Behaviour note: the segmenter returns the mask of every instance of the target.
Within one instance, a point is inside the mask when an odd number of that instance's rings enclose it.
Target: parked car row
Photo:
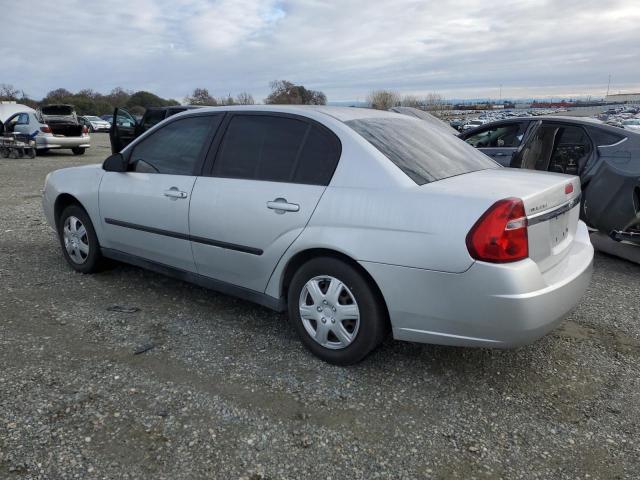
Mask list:
[[[579,218],[582,193],[578,176],[504,168],[439,125],[414,115],[357,108],[256,105],[192,109],[174,115],[169,110],[150,112],[138,123],[123,111],[116,111],[110,135],[114,154],[98,165],[54,171],[45,180],[43,204],[46,218],[58,234],[64,258],[73,269],[87,274],[96,271],[104,258],[123,261],[253,301],[279,311],[286,311],[306,348],[325,361],[343,365],[360,361],[390,333],[395,339],[451,345],[509,347],[533,341],[553,329],[578,302],[590,280],[593,252],[586,226]]]

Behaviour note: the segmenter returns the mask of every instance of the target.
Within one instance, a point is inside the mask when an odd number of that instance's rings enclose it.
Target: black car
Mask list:
[[[581,217],[589,226],[607,234],[616,240],[625,240],[640,244],[640,134],[603,124],[596,120],[586,118],[550,117],[515,118],[493,122],[463,133],[458,136],[504,166],[516,168],[526,168],[575,175],[581,177],[582,191]]]
[[[165,119],[178,113],[191,109],[199,108],[198,106],[184,105],[176,105],[178,106],[158,107],[148,107],[140,120],[123,108],[116,108],[111,119],[110,140],[112,153],[116,153],[120,151],[140,135]]]

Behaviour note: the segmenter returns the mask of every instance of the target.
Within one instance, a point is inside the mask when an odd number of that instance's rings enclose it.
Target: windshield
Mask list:
[[[420,120],[409,118],[379,118],[358,119],[344,122],[368,141],[404,172],[408,176],[419,185],[474,171],[492,168],[500,168],[498,164],[485,155],[456,137],[443,133]]]
[[[85,118],[91,121],[103,121],[102,119],[96,116],[85,116]]]

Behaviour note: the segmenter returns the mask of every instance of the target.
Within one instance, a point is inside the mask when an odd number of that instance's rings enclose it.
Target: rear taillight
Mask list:
[[[574,184],[570,183],[565,186],[565,194],[569,194],[573,193],[574,189],[573,185]]]
[[[494,263],[502,263],[518,261],[527,258],[529,253],[528,247],[527,221],[522,200],[517,198],[509,198],[498,201],[487,210],[474,225],[466,237],[466,243],[469,253],[474,259]]]
[[[83,126],[82,131],[83,134],[88,134],[89,131],[87,126]]]
[[[40,127],[41,132],[46,133],[52,133],[52,131],[48,125],[43,125],[45,126]]]

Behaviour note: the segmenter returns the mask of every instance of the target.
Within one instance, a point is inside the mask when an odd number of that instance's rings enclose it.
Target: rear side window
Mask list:
[[[219,177],[281,182],[324,185],[328,184],[339,159],[340,151],[339,141],[333,134],[318,126],[305,121],[286,117],[263,115],[235,115],[229,123],[214,164],[213,175]]]
[[[498,164],[485,155],[453,135],[448,135],[420,120],[407,118],[379,118],[352,119],[345,123],[367,140],[397,166],[408,176],[419,185],[474,171],[492,168],[500,168]]]
[[[133,169],[138,172],[183,175],[193,175],[196,163],[209,144],[208,140],[211,130],[219,125],[221,118],[220,114],[213,116],[198,116],[181,119],[174,121],[154,132],[134,146],[130,159]]]
[[[612,145],[621,141],[624,137],[623,135],[619,135],[606,131],[603,129],[592,127],[588,127],[589,133],[596,146],[605,146]]]

